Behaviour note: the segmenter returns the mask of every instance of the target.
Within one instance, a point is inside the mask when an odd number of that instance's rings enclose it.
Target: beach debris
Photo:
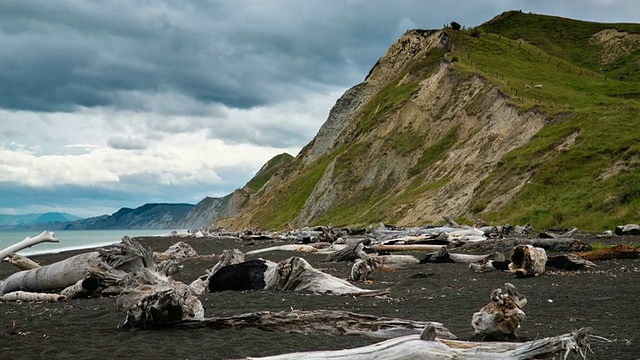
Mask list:
[[[61,294],[53,293],[41,293],[35,292],[17,291],[3,294],[0,300],[10,302],[16,302],[20,301],[31,302],[52,302],[65,301],[67,300],[67,296]]]
[[[535,247],[531,245],[519,245],[512,249],[510,257],[509,271],[518,277],[529,277],[542,275],[545,271],[545,267],[547,260],[546,252],[543,248]]]
[[[265,311],[255,312],[226,317],[213,317],[200,320],[187,320],[176,323],[174,327],[185,329],[201,328],[205,327],[216,330],[233,328],[234,329],[257,328],[264,331],[281,331],[289,333],[312,334],[323,334],[335,336],[352,335],[358,335],[381,339],[385,339],[414,334],[420,334],[426,326],[431,326],[435,331],[437,337],[443,339],[454,339],[458,338],[440,323],[419,321],[398,318],[382,317],[345,311],[323,310],[308,311],[293,309],[294,310],[277,312]]]
[[[0,283],[0,295],[21,291],[34,292],[44,292],[61,290],[64,298],[98,293],[118,295],[118,310],[127,311],[126,326],[142,328],[159,326],[181,319],[200,319],[204,317],[204,310],[198,298],[190,292],[190,287],[167,277],[167,273],[178,260],[169,260],[160,264],[154,263],[152,250],[125,236],[119,244],[89,252],[76,255],[61,261],[34,269],[21,271],[13,274]]]
[[[318,270],[312,267],[305,259],[294,256],[277,263],[272,261],[261,259],[250,260],[241,263],[224,266],[210,276],[208,286],[209,292],[214,292],[230,290],[268,290],[305,291],[319,293],[327,293],[337,295],[370,296],[381,295],[389,293],[389,289],[379,290],[362,289],[344,280]]]
[[[525,319],[525,314],[521,309],[527,304],[527,298],[517,292],[515,286],[510,283],[505,283],[504,290],[500,288],[493,290],[490,295],[491,301],[477,312],[473,314],[471,324],[476,336],[486,339],[496,340],[511,339],[516,337],[515,331],[520,327],[520,322]]]
[[[363,243],[358,243],[354,250],[354,254],[359,258],[354,263],[351,270],[351,280],[356,282],[361,281],[368,281],[370,275],[374,270],[391,271],[415,265],[420,263],[420,260],[411,255],[379,255],[376,253],[371,254],[364,251],[364,247]]]
[[[13,253],[8,255],[8,262],[15,266],[21,270],[28,270],[37,268],[41,267],[41,265],[32,260],[26,257],[19,254]]]
[[[214,274],[221,268],[228,265],[236,264],[244,262],[244,255],[241,250],[236,249],[230,250],[226,249],[219,257],[219,261],[211,269],[207,269],[205,274],[199,277],[190,284],[191,291],[196,295],[202,295],[206,293],[208,289],[209,285],[209,278]]]
[[[546,267],[552,267],[571,271],[575,270],[590,269],[597,267],[594,263],[576,254],[569,253],[567,254],[560,254],[552,256],[548,256],[546,264],[545,263]]]
[[[583,252],[575,254],[587,260],[602,260],[625,259],[636,259],[640,257],[640,248],[628,245],[622,244],[618,244],[613,246],[599,249],[593,251]]]
[[[537,238],[548,238],[552,239],[565,238],[570,238],[578,231],[578,227],[574,227],[570,229],[560,228],[551,228],[544,231],[538,234]]]
[[[487,262],[488,260],[499,261],[505,261],[505,257],[503,253],[499,252],[494,252],[482,255],[476,254],[450,253],[444,246],[435,252],[427,254],[420,261],[420,263],[463,263],[467,264],[472,263],[478,263]]]
[[[569,354],[575,354],[581,358],[586,360],[586,353],[590,350],[589,343],[591,329],[587,327],[565,334],[524,342],[478,342],[443,339],[436,336],[432,341],[427,335],[423,338],[418,334],[398,337],[370,345],[351,349],[302,352],[263,357],[250,357],[246,359],[277,360],[323,360],[327,359],[342,360],[357,360],[374,359],[397,360],[412,359],[441,360],[458,359],[462,360],[479,359],[506,359],[517,360],[549,358],[568,358]]]
[[[187,243],[182,241],[178,241],[169,247],[168,249],[161,253],[154,253],[154,257],[156,261],[162,261],[172,259],[177,259],[179,260],[193,258],[198,256],[197,252],[193,248],[192,246]]]
[[[30,237],[25,237],[25,239],[19,242],[9,246],[4,249],[0,250],[0,261],[2,261],[8,256],[21,250],[43,242],[49,242],[58,243],[59,239],[55,238],[55,234],[50,231],[43,231],[42,233],[32,238]]]

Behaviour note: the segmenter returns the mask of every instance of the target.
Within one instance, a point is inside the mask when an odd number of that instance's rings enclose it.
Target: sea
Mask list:
[[[111,245],[120,242],[125,235],[132,237],[147,236],[169,236],[172,230],[155,229],[157,230],[64,230],[54,231],[54,235],[59,241],[58,243],[46,242],[39,243],[17,252],[19,254],[25,256],[55,253],[71,250],[84,249]],[[27,237],[34,237],[42,233],[38,231],[0,231],[0,250],[23,240]]]

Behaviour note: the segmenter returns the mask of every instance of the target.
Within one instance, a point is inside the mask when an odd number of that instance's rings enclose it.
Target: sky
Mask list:
[[[640,22],[640,0],[470,0],[446,1],[308,0],[198,1],[60,0],[52,1],[2,0],[0,8],[0,214],[23,214],[56,211],[87,217],[110,214],[123,207],[135,208],[146,203],[196,203],[207,196],[222,197],[243,186],[266,161],[283,151],[295,156],[316,134],[343,91],[363,81],[380,56],[408,29],[439,29],[453,20],[469,28],[479,25],[504,11],[515,10],[602,22]]]

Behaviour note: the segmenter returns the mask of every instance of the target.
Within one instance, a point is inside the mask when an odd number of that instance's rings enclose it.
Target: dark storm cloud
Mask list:
[[[147,110],[143,101],[135,103],[123,101],[122,92],[175,93],[203,103],[220,103],[230,107],[249,108],[296,96],[302,91],[325,86],[349,86],[359,82],[376,60],[404,29],[397,28],[407,15],[420,25],[430,25],[430,19],[439,17],[420,2],[401,3],[388,6],[374,2],[292,2],[288,1],[210,2],[152,1],[146,2],[113,1],[83,2],[61,0],[53,2],[6,1],[0,4],[0,42],[4,46],[0,56],[0,77],[0,106],[9,109],[45,111],[72,111],[75,107],[122,106],[136,110]]]

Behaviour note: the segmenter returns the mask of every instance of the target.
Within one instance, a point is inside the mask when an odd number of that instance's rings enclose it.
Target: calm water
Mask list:
[[[43,242],[17,252],[24,256],[31,255],[49,253],[55,253],[70,250],[90,248],[109,245],[120,242],[123,236],[127,235],[131,237],[140,236],[156,236],[169,235],[171,230],[156,229],[156,230],[65,230],[54,231],[55,237],[59,239],[59,243]],[[34,237],[42,233],[38,231],[11,231],[9,232],[0,232],[0,250],[25,239],[27,237]]]

